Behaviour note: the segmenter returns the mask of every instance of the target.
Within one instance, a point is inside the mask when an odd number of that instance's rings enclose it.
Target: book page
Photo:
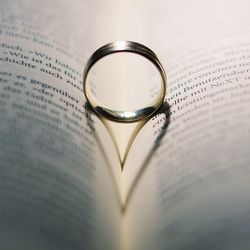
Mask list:
[[[249,81],[250,77],[249,64],[250,53],[249,11],[249,3],[245,1],[160,1],[156,3],[148,1],[147,8],[151,14],[148,31],[151,35],[151,46],[157,53],[164,63],[168,79],[168,89],[167,98],[171,111],[170,123],[160,145],[154,153],[153,157],[144,165],[146,169],[136,188],[124,214],[126,245],[126,249],[248,249],[250,244],[249,237],[249,213],[250,207],[249,182],[250,178],[249,171],[250,124],[249,115]],[[148,151],[148,145],[161,128],[163,117],[159,116],[151,125],[151,131],[142,131],[143,136],[139,137],[128,160],[127,173],[142,157],[147,158],[141,152]]]
[[[100,131],[104,127],[90,115],[86,119],[85,101],[82,89],[82,74],[84,65],[88,57],[94,50],[98,42],[95,37],[98,18],[90,18],[103,11],[103,5],[93,1],[1,1],[0,34],[0,110],[1,117],[0,130],[0,201],[0,249],[118,249],[120,244],[120,209],[117,197],[117,191],[109,169],[116,161],[114,148],[106,132],[101,132],[101,140],[113,160],[112,164],[99,144],[89,123],[88,119],[95,122]],[[119,166],[115,169],[120,170]]]

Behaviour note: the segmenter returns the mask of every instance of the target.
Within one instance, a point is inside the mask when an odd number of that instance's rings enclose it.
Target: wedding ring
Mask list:
[[[99,115],[110,120],[123,123],[139,121],[139,120],[147,118],[154,114],[164,101],[166,93],[166,75],[163,67],[155,53],[147,47],[139,43],[130,41],[119,41],[115,42],[109,43],[101,47],[92,54],[88,61],[84,70],[83,77],[83,88],[85,96],[90,105],[95,112]],[[100,60],[109,55],[112,55],[116,53],[126,53],[124,52],[135,54],[141,56],[149,62],[151,62],[156,70],[160,76],[160,85],[157,89],[157,93],[154,93],[154,98],[150,104],[146,105],[134,110],[121,110],[109,107],[103,103],[100,103],[95,93],[94,88],[95,83],[90,81],[88,77],[93,68],[92,67],[97,64]],[[140,98],[140,90],[137,97]],[[105,86],[101,87],[105,89]],[[108,97],[112,99],[112,96]]]

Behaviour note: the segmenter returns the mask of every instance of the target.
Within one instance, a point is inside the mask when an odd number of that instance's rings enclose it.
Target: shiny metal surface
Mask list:
[[[163,103],[166,92],[166,75],[163,67],[156,55],[152,50],[145,46],[139,43],[130,41],[117,41],[105,45],[96,50],[89,59],[84,70],[83,79],[83,88],[85,96],[90,105],[95,112],[99,115],[113,121],[126,123],[127,122],[133,122],[150,117],[161,105]],[[100,103],[96,103],[91,95],[90,91],[87,91],[86,87],[88,83],[88,75],[93,65],[97,63],[101,59],[106,56],[115,53],[121,53],[123,52],[128,52],[140,55],[151,61],[158,70],[161,76],[162,81],[160,90],[159,97],[150,107],[146,107],[141,109],[129,111],[130,110],[112,110],[107,108]]]

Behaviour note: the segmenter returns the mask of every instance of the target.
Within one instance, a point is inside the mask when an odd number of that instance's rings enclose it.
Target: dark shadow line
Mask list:
[[[121,208],[122,213],[125,214],[131,199],[140,181],[140,180],[145,172],[155,152],[158,148],[160,145],[162,140],[165,135],[170,122],[170,107],[166,101],[165,104],[164,102],[158,111],[157,111],[151,119],[159,115],[164,114],[165,116],[165,120],[160,132],[155,141],[150,151],[147,155],[142,164],[131,185],[124,203]]]
[[[147,120],[142,127],[150,120],[160,115],[165,115],[165,120],[160,132],[155,141],[150,151],[147,155],[142,164],[131,185],[125,200],[124,204],[122,204],[120,193],[120,190],[117,183],[109,160],[100,139],[95,130],[92,118],[91,117],[91,113],[98,117],[89,104],[86,101],[85,106],[87,124],[90,128],[96,141],[100,148],[108,167],[108,171],[110,174],[115,190],[117,200],[121,210],[122,214],[125,214],[132,197],[139,183],[149,164],[149,163],[158,147],[160,146],[162,140],[165,135],[170,122],[170,105],[165,101],[154,115]],[[101,120],[103,123],[102,119]],[[105,124],[104,125],[106,128]]]
[[[109,173],[111,177],[112,183],[115,190],[115,196],[119,207],[123,206],[122,205],[120,194],[120,190],[116,181],[116,179],[113,172],[109,158],[108,158],[103,146],[103,145],[99,137],[95,131],[93,120],[92,121],[91,114],[93,113],[92,109],[88,103],[86,101],[85,106],[85,114],[87,122],[87,124],[91,130],[92,132],[92,134],[98,145],[106,163],[105,166],[106,164]]]

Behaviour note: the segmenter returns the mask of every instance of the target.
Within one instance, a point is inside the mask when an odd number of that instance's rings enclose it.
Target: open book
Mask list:
[[[103,249],[107,250],[198,249],[249,249],[250,245],[250,82],[250,42],[249,15],[250,5],[248,1],[203,1],[193,0],[139,1],[41,0],[0,0],[0,11],[0,218],[0,249],[43,249],[50,250]],[[91,53],[104,44],[119,40],[129,40],[141,42],[155,51],[162,61],[167,73],[168,83],[166,101],[170,108],[170,115],[161,112],[146,124],[135,139],[122,172],[117,153],[109,133],[100,120],[86,109],[82,86],[82,74],[84,66]]]

